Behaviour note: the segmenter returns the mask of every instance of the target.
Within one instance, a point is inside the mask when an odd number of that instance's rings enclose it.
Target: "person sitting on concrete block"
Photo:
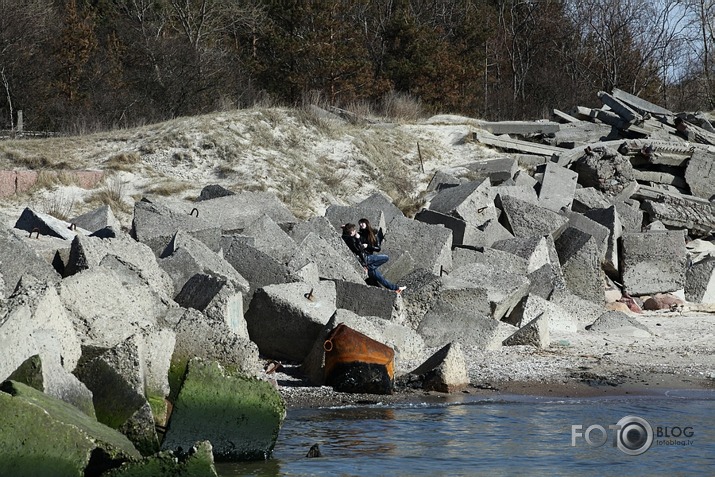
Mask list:
[[[342,238],[348,247],[358,259],[366,271],[369,278],[373,279],[383,286],[400,294],[406,287],[399,287],[384,278],[378,268],[388,261],[389,257],[383,254],[374,254],[366,252],[367,245],[364,247],[359,235],[354,224],[348,223],[342,226]],[[371,250],[376,250],[373,246]]]

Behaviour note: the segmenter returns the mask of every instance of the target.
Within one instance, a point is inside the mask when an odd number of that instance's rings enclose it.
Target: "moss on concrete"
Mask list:
[[[129,440],[118,432],[94,420],[73,406],[21,383],[6,380],[0,387],[0,434],[0,467],[6,475],[43,477],[83,476],[95,449],[102,449],[95,455],[94,468],[107,469],[129,459],[140,458],[139,454]],[[98,454],[103,455],[100,462],[95,461]]]
[[[175,403],[163,445],[163,449],[187,448],[198,439],[212,441],[215,459],[231,461],[267,459],[271,454],[286,412],[284,401],[276,389],[268,382],[228,372],[217,363],[194,359],[189,362],[188,371],[179,395]]]
[[[164,451],[136,462],[125,463],[120,468],[109,471],[102,477],[144,477],[148,476],[159,477],[216,477],[217,473],[214,464],[211,445],[207,440],[195,445],[195,452],[184,458],[178,458],[172,451]]]

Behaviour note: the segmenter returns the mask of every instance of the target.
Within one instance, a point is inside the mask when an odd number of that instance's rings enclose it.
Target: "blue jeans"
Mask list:
[[[366,260],[368,271],[368,276],[376,281],[384,287],[394,291],[398,289],[398,287],[383,277],[378,268],[389,260],[389,256],[382,254],[375,254],[373,255],[367,255]]]

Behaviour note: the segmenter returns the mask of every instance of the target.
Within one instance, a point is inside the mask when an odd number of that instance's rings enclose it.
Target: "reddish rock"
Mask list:
[[[659,293],[645,300],[643,307],[646,310],[669,310],[676,306],[684,305],[685,303],[683,300],[669,293],[663,294]]]
[[[38,171],[28,170],[22,171],[17,171],[17,183],[16,192],[17,194],[25,192],[31,188],[35,183],[37,179],[38,175]]]
[[[14,171],[0,171],[0,198],[9,197],[15,195],[16,191],[16,183],[17,173]]]

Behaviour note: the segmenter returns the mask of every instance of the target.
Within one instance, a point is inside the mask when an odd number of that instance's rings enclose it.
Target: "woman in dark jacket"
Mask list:
[[[399,293],[401,293],[406,287],[403,286],[399,287],[383,277],[378,268],[389,260],[389,256],[382,254],[374,254],[371,252],[380,250],[379,245],[375,244],[371,245],[362,242],[362,237],[358,234],[354,224],[348,223],[343,226],[343,232],[342,237],[345,242],[358,259],[363,267],[367,270],[368,276],[376,281],[384,287]],[[366,251],[370,249],[369,253]]]

